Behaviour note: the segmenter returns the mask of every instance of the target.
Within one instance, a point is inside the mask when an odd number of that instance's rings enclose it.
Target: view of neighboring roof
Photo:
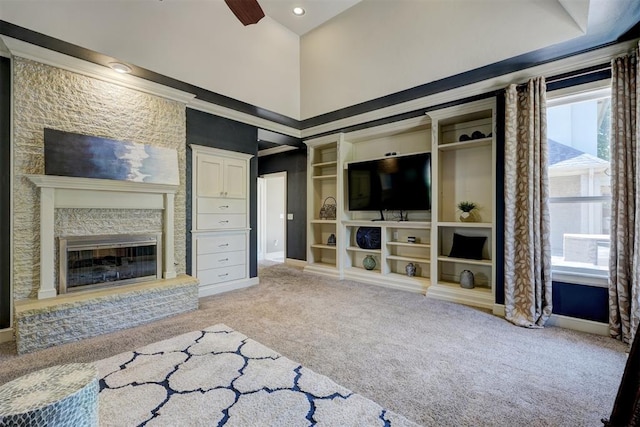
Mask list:
[[[584,152],[573,147],[568,146],[552,139],[548,139],[549,155],[549,164],[551,169],[569,169],[594,168],[605,168],[609,166],[609,162],[605,160]]]

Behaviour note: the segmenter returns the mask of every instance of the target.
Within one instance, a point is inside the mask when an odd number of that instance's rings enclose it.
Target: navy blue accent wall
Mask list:
[[[274,155],[260,157],[258,161],[258,176],[266,174],[287,171],[287,213],[293,214],[294,220],[287,220],[287,234],[286,257],[301,260],[306,260],[306,199],[307,153],[305,148],[289,151]]]
[[[10,59],[0,56],[0,329],[9,328],[11,315],[11,293],[10,270],[11,266],[10,251],[10,220],[11,216],[10,203],[11,187],[10,183],[11,169],[10,164],[11,150],[10,143],[11,115],[10,111],[11,95],[11,80]]]
[[[257,150],[258,144],[256,127],[188,108],[186,112],[186,132],[187,154],[186,186],[187,190],[186,201],[186,226],[187,246],[186,255],[187,273],[191,274],[191,267],[192,255],[191,251],[192,207],[191,203],[192,199],[191,191],[192,179],[191,149],[188,147],[193,144],[255,155],[250,162],[250,204],[251,208],[249,214],[251,231],[250,236],[250,277],[257,277],[257,175],[258,169]]]
[[[553,282],[552,298],[553,304],[553,313],[566,316],[600,322],[604,323],[608,323],[608,288],[601,287]]]
[[[496,97],[496,182],[496,251],[495,303],[499,304],[504,304],[504,213],[505,209],[504,198],[504,172],[505,140],[504,136],[505,126],[505,92],[500,92]]]

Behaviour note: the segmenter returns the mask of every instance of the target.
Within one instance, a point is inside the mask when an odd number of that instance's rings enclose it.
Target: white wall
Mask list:
[[[165,0],[93,1],[1,0],[0,5],[0,19],[119,59],[136,65],[293,118],[299,118],[300,92],[299,37],[266,16],[258,24],[245,27],[236,19],[222,0]]]
[[[266,183],[266,193],[267,197],[266,204],[266,253],[280,252],[285,250],[285,221],[284,217],[285,199],[285,180],[284,176],[267,176]]]
[[[433,1],[420,0],[408,1],[365,0],[301,38],[301,114],[303,119],[339,109],[466,71],[582,35],[580,27],[556,0],[544,0],[533,2],[495,0]]]

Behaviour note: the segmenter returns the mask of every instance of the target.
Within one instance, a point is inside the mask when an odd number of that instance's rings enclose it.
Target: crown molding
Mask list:
[[[270,155],[282,153],[284,152],[298,149],[300,147],[297,147],[289,145],[280,145],[282,146],[274,147],[258,151],[258,157],[262,157]]]
[[[0,37],[5,44],[12,56],[20,57],[97,79],[139,91],[180,102],[187,105],[196,95],[162,85],[130,75],[118,73],[107,67],[93,63],[6,36],[0,35]]]
[[[423,115],[418,117],[392,122],[392,123],[369,127],[364,129],[344,133],[344,140],[351,142],[358,142],[367,140],[373,138],[378,138],[398,133],[402,133],[421,130],[430,128],[431,124],[431,119],[428,115]]]
[[[617,44],[517,71],[461,87],[382,108],[377,110],[349,117],[308,128],[302,129],[302,138],[309,138],[314,136],[338,131],[350,127],[396,115],[440,105],[470,97],[501,90],[512,83],[521,83],[532,77],[543,75],[556,75],[606,63],[617,56],[625,54],[638,44],[638,40],[634,40]]]
[[[198,99],[194,99],[188,103],[187,107],[196,110],[233,120],[254,126],[260,128],[276,132],[297,138],[301,138],[301,131],[297,129],[249,114],[245,113],[205,101]]]

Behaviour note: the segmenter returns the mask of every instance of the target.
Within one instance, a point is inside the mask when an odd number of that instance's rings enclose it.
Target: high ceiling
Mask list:
[[[526,60],[541,61],[612,42],[640,21],[640,0],[302,0],[307,13],[299,19],[290,13],[293,0],[259,0],[267,16],[259,22],[244,28],[221,0],[0,0],[0,20],[107,56],[245,104],[293,120],[306,120],[471,71],[484,69],[514,59],[509,67],[518,66],[523,55],[529,55]]]
[[[258,0],[265,14],[298,35],[303,35],[351,7],[362,0]],[[301,16],[297,16],[292,13],[294,7],[300,7],[304,9],[305,14]]]

